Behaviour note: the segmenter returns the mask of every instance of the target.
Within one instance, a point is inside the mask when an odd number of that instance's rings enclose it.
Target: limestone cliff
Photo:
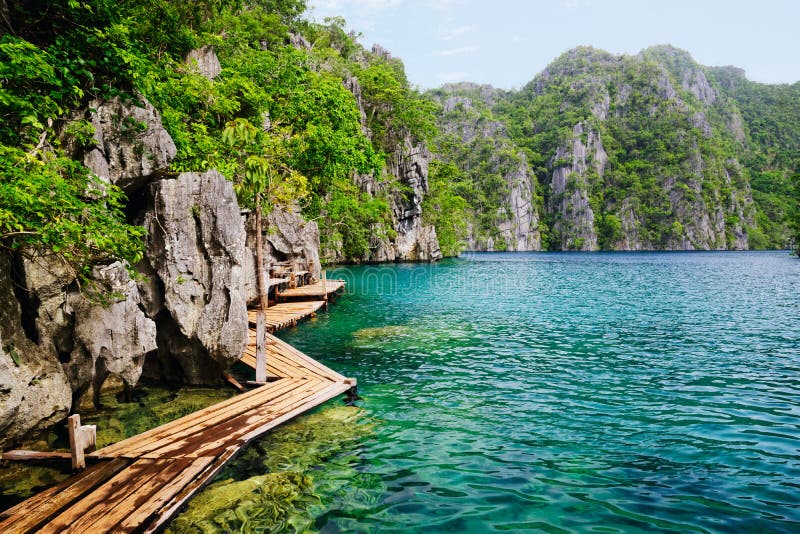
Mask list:
[[[458,164],[476,183],[475,190],[465,192],[471,208],[467,239],[467,249],[473,251],[507,250],[512,251],[533,251],[542,249],[536,193],[537,183],[526,156],[511,140],[504,124],[493,115],[491,107],[503,93],[490,87],[464,83],[446,86],[442,91],[428,93],[442,105],[438,119],[439,133],[439,145],[444,148],[439,155],[442,160]]]
[[[488,218],[486,212],[515,213],[521,204],[515,195],[491,195],[505,181],[505,191],[511,190],[508,172],[498,172],[497,162],[511,152],[526,157],[517,174],[530,173],[531,198],[541,197],[541,203],[531,202],[528,227],[542,234],[542,247],[551,250],[643,250],[748,249],[750,233],[759,233],[746,160],[750,159],[749,139],[737,103],[716,81],[712,71],[695,63],[687,53],[669,46],[650,48],[635,56],[617,56],[587,47],[576,48],[559,57],[520,91],[506,92],[464,83],[428,93],[441,104],[440,118],[442,157],[457,164],[468,179],[462,189],[474,211],[469,246],[473,249],[489,249],[488,243],[474,237],[482,225],[488,233],[501,234],[520,223]],[[502,249],[519,250],[507,237]]]
[[[402,131],[382,148],[387,155],[385,168],[381,174],[354,175],[354,179],[361,191],[372,197],[385,198],[389,205],[389,221],[373,225],[370,229],[368,252],[361,257],[348,257],[343,252],[341,244],[334,241],[323,240],[328,244],[322,252],[323,258],[330,263],[347,262],[435,261],[441,259],[442,255],[434,226],[423,224],[422,211],[422,200],[428,192],[428,175],[430,162],[433,157],[427,146],[406,131]],[[376,110],[363,98],[361,85],[355,74],[344,78],[343,84],[354,96],[361,118],[361,130],[371,141],[376,142],[373,133],[368,126],[368,116],[374,116]],[[366,64],[368,56],[388,61],[395,61],[385,49],[375,44],[370,54],[361,50],[361,62]]]

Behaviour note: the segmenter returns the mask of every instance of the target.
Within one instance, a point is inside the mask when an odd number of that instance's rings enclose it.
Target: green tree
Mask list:
[[[256,273],[259,292],[260,308],[263,312],[267,307],[267,277],[263,267],[264,260],[263,239],[263,215],[268,214],[276,206],[285,207],[307,195],[307,180],[303,175],[288,166],[285,162],[290,160],[288,147],[290,136],[287,131],[267,131],[256,127],[246,119],[237,119],[228,123],[222,133],[222,138],[231,150],[231,154],[237,165],[234,177],[235,187],[241,206],[254,208],[256,228]]]
[[[27,254],[53,254],[70,268],[79,281],[87,281],[92,266],[100,261],[119,260],[133,266],[142,258],[144,229],[126,224],[122,209],[126,198],[120,189],[99,179],[80,163],[67,158],[39,150],[26,151],[6,146],[0,146],[0,248],[16,253]]]

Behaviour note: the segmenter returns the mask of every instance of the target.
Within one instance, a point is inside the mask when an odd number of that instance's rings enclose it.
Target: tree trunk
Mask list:
[[[256,272],[259,301],[259,309],[266,310],[268,306],[268,282],[264,268],[263,231],[263,226],[260,194],[257,199],[255,208],[256,226]]]

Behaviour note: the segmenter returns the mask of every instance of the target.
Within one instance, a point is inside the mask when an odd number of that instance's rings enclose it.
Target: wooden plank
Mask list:
[[[225,464],[234,458],[240,450],[240,446],[229,446],[206,470],[201,473],[189,484],[181,491],[172,498],[170,502],[163,506],[152,521],[146,528],[145,533],[149,534],[157,531],[177,513],[186,502],[210,482],[217,473],[223,468]]]
[[[121,531],[130,532],[139,527],[148,517],[187,485],[196,476],[211,464],[215,460],[214,456],[202,458],[174,460],[148,479],[135,490],[108,510],[91,525],[91,532]]]
[[[39,532],[43,534],[70,532],[96,532],[90,528],[96,520],[126,496],[135,490],[151,476],[163,469],[170,460],[137,459],[135,462],[95,489],[83,498],[65,510],[51,521],[42,527]]]
[[[262,402],[261,397],[264,393],[264,388],[259,388],[241,395],[230,398],[198,411],[140,434],[108,446],[93,453],[89,456],[102,457],[119,456],[120,451],[126,450],[133,444],[151,439],[157,439],[169,435],[195,423],[204,421],[208,417],[213,417],[220,413],[228,413],[229,409],[237,410],[242,409],[242,402]],[[269,387],[274,387],[282,381],[269,384]]]
[[[132,532],[151,522],[162,507],[180,492],[193,483],[217,458],[209,457],[202,457],[194,459],[168,483],[159,488],[158,492],[144,502],[136,502],[133,510],[121,522],[115,531]]]
[[[247,390],[227,371],[223,371],[223,377],[240,392],[243,393]]]
[[[96,487],[115,475],[129,465],[130,461],[123,459],[117,459],[92,466],[79,474],[64,481],[44,491],[1,513],[0,519],[7,518],[0,522],[0,532],[9,533],[25,533],[35,531],[62,511]]]
[[[241,438],[243,445],[259,437],[271,429],[327,401],[347,391],[351,386],[345,383],[336,383],[328,386],[314,395],[306,399],[304,403],[300,406],[253,429]]]
[[[2,460],[15,461],[37,461],[60,460],[71,460],[72,456],[69,452],[45,451],[17,450],[11,450],[2,454]]]
[[[180,427],[165,429],[164,433],[154,434],[151,438],[144,442],[135,443],[130,449],[125,451],[125,455],[136,456],[149,456],[153,457],[166,456],[166,451],[163,447],[172,445],[171,450],[176,450],[187,444],[202,438],[198,437],[203,431],[216,425],[221,424],[267,402],[273,401],[291,391],[296,387],[295,381],[288,379],[283,379],[253,390],[261,395],[248,399],[248,403],[243,403],[223,412],[213,413],[199,419],[195,419],[190,416],[185,417]]]
[[[286,404],[293,402],[299,397],[305,396],[318,386],[319,382],[312,380],[298,380],[292,381],[294,387],[279,398],[270,403],[255,407],[234,417],[225,419],[204,428],[203,439],[197,439],[193,436],[189,439],[163,440],[157,448],[148,447],[149,451],[141,453],[143,457],[205,456],[214,454],[213,451],[223,448],[226,443],[238,443],[239,437],[248,431],[248,425],[252,425],[251,419],[266,417],[278,410]]]
[[[230,406],[218,412],[207,412],[199,417],[188,416],[154,429],[156,431],[146,433],[133,438],[120,449],[111,451],[116,455],[135,457],[147,454],[171,442],[190,439],[208,428],[225,420],[236,416],[250,409],[281,396],[286,391],[294,387],[283,379],[252,391],[238,398],[248,396],[241,404]],[[255,397],[249,393],[256,393]]]
[[[345,280],[322,280],[318,282],[294,288],[288,288],[278,291],[277,296],[284,299],[293,298],[301,298],[324,297],[340,290],[345,286]]]

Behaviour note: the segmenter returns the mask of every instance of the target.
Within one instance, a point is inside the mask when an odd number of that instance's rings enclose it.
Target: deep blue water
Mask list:
[[[445,531],[465,532],[576,531],[617,532],[657,531],[800,532],[800,260],[782,253],[527,253],[475,254],[433,265],[406,264],[341,268],[329,274],[348,279],[348,291],[327,314],[282,336],[302,350],[358,380],[364,411],[377,423],[373,435],[352,450],[358,475],[349,490],[322,496],[326,511],[317,518],[316,527],[326,532]]]

